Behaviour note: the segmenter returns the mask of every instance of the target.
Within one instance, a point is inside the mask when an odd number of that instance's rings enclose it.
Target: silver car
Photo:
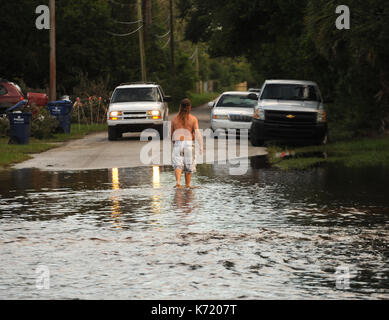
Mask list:
[[[215,102],[210,102],[208,107],[212,108],[211,115],[211,127],[214,132],[225,131],[229,129],[235,129],[239,132],[242,130],[250,130],[251,126],[251,122],[254,114],[254,108],[257,104],[257,101],[249,98],[249,96],[252,92],[231,91],[223,93]]]

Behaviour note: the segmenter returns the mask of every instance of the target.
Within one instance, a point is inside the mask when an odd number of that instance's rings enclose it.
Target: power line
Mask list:
[[[112,2],[110,3],[123,7],[131,7],[136,5],[135,3],[129,4],[128,2],[127,4],[114,1],[115,0],[108,0],[108,2]]]
[[[107,31],[108,34],[110,34],[114,36],[118,36],[122,37],[127,36],[134,34],[140,30],[143,26],[142,24],[140,27],[133,31],[129,33],[125,34],[120,34],[114,33]]]
[[[171,38],[168,39],[168,40],[162,48],[163,49],[165,49],[170,42],[171,40]]]
[[[166,37],[167,36],[172,32],[170,31],[167,32],[167,33],[161,36],[157,35],[155,36],[161,39]]]
[[[130,24],[136,24],[140,22],[144,22],[141,20],[139,20],[131,22],[123,22],[115,20],[112,22],[120,24],[132,25]]]
[[[191,62],[194,63],[197,55],[198,55],[198,48],[197,46],[193,53],[191,57],[188,59],[193,61]]]

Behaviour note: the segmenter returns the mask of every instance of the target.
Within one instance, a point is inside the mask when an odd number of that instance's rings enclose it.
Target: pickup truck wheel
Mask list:
[[[250,140],[252,145],[256,147],[259,147],[264,145],[264,140],[259,139],[259,138],[252,133],[250,135]]]
[[[118,139],[119,137],[119,135],[117,129],[114,127],[110,127],[109,125],[108,130],[108,140],[110,141],[114,141]]]
[[[164,136],[163,137],[164,131],[164,125],[160,125],[157,129],[160,139],[161,140],[163,140]]]

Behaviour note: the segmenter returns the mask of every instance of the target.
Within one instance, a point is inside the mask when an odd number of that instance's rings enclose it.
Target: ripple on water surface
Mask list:
[[[353,298],[389,299],[388,235],[389,193],[389,171],[383,168],[357,170],[335,167],[317,168],[312,170],[287,172],[253,167],[243,176],[231,176],[226,166],[202,165],[193,180],[194,189],[175,189],[173,173],[165,167],[51,173],[34,170],[7,171],[0,173],[0,274],[0,298],[65,298],[174,299]],[[36,290],[36,269],[40,264],[50,269],[50,290]],[[336,286],[345,270],[349,272],[350,288],[342,291]]]

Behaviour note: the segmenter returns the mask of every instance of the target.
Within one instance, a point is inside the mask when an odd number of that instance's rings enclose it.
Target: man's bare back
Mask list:
[[[199,127],[198,119],[194,116],[190,114],[189,114],[185,124],[180,120],[178,116],[174,117],[171,124],[172,138],[173,141],[194,141],[195,139],[195,134]]]

